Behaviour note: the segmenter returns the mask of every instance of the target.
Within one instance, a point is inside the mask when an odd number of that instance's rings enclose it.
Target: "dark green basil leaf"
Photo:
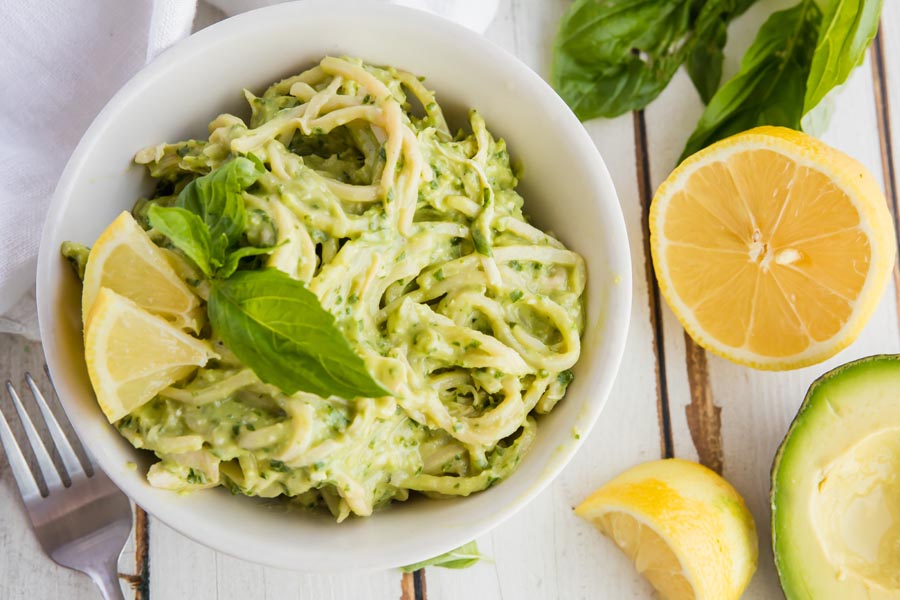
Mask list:
[[[804,115],[817,106],[829,91],[835,87],[844,83],[853,69],[862,64],[867,49],[877,32],[882,4],[882,0],[832,0],[826,5],[806,90],[803,111]]]
[[[237,243],[246,226],[246,213],[241,192],[255,182],[262,173],[256,163],[244,157],[238,157],[206,175],[195,179],[185,186],[178,196],[175,206],[183,208],[199,216],[209,229],[211,240],[217,240],[224,234],[227,239],[227,246]]]
[[[433,558],[399,568],[404,572],[413,572],[425,567],[433,566],[454,569],[461,569],[470,567],[476,564],[484,558],[479,552],[475,540],[451,551]]]
[[[687,71],[704,104],[708,104],[718,88],[721,78],[724,59],[723,49],[727,40],[727,21],[716,20],[709,24],[709,28],[702,37],[698,36],[698,40],[687,57],[685,65]]]
[[[379,397],[389,394],[370,375],[363,361],[353,350],[338,328],[333,316],[320,305],[316,296],[300,282],[275,269],[256,271],[237,271],[227,280],[214,280],[208,304],[208,313],[213,330],[233,353],[265,382],[275,385],[289,395],[302,390],[324,397],[336,396],[348,399],[359,397]]]
[[[821,19],[821,12],[813,0],[802,0],[799,4],[789,9],[772,14],[759,31],[753,43],[744,56],[739,72],[719,89],[705,110],[697,127],[689,139],[680,160],[718,140],[760,125],[778,125],[799,129],[803,111],[803,101]]]
[[[651,0],[576,0],[562,18],[554,47],[551,83],[582,121],[594,117],[613,117],[628,111],[643,108],[665,88],[680,65],[685,62],[689,74],[703,101],[708,102],[718,87],[721,78],[724,48],[729,22],[744,11],[757,0],[674,0],[667,2]]]
[[[163,207],[154,204],[148,211],[148,216],[151,226],[169,238],[173,245],[183,253],[209,278],[212,274],[214,267],[211,261],[213,251],[208,228],[197,215],[185,209],[176,207]]]
[[[658,96],[684,61],[687,52],[685,42],[689,34],[697,0],[576,0],[562,17],[554,45],[551,80],[553,86],[581,120],[597,117],[613,117],[628,111],[641,108]]]
[[[708,104],[719,87],[724,59],[723,49],[727,41],[727,29],[730,22],[749,8],[757,0],[711,0],[704,3],[694,26],[695,30],[685,64],[688,73],[704,104]]]
[[[228,248],[230,244],[227,235],[221,232],[217,238],[212,238],[211,251],[211,257],[210,261],[216,276],[219,276],[218,270],[223,266]]]
[[[246,246],[229,253],[226,257],[222,267],[217,271],[217,276],[224,279],[230,277],[237,269],[240,260],[245,257],[268,254],[274,251],[277,246],[263,247]]]

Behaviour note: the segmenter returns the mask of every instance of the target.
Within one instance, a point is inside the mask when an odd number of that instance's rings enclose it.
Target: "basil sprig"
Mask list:
[[[346,399],[383,396],[389,394],[368,372],[364,362],[354,351],[338,327],[334,318],[302,283],[275,269],[239,270],[241,258],[273,252],[274,247],[240,246],[248,222],[242,192],[254,184],[266,171],[262,162],[254,156],[237,158],[184,186],[173,207],[152,206],[148,212],[150,226],[162,233],[202,271],[211,284],[207,310],[212,329],[229,349],[263,381],[276,386],[289,395],[303,390],[323,397],[338,396]]]
[[[793,7],[773,14],[764,24],[743,59],[739,72],[716,93],[705,110],[695,130],[687,142],[680,160],[716,141],[762,124],[777,125],[799,129],[803,113],[803,99],[815,49],[821,13],[815,3],[805,1]]]
[[[226,277],[236,270],[238,259],[251,253],[241,248],[241,254],[228,261],[232,251],[239,241],[246,227],[246,211],[242,195],[242,191],[254,184],[263,173],[263,167],[258,163],[243,157],[238,157],[206,175],[196,178],[185,186],[179,194],[173,207],[152,206],[147,213],[151,226],[168,237],[174,245],[193,261],[207,277],[211,277],[227,263],[229,268],[219,276]],[[255,250],[255,254],[271,252],[272,248]]]
[[[727,29],[730,22],[749,8],[757,0],[719,0],[705,2],[699,12],[685,62],[685,67],[704,104],[709,102],[717,90],[721,81],[724,58],[723,50],[727,41]]]
[[[807,115],[864,60],[866,50],[877,32],[883,0],[801,0],[794,7],[771,14],[744,57],[738,74],[719,88],[728,24],[757,0],[575,0],[562,18],[553,51],[551,83],[581,120],[615,116],[647,106],[666,86],[682,63],[707,107],[684,150],[682,158],[724,137],[760,125],[780,125],[800,130]]]
[[[719,89],[707,106],[697,127],[689,139],[682,154],[681,160],[710,144],[735,133],[761,125],[779,125],[800,130],[804,116],[817,106],[830,90],[844,83],[853,69],[864,61],[866,50],[877,32],[882,0],[829,0],[825,5],[824,14],[815,0],[803,0],[791,8],[772,14],[762,27],[744,57],[739,72]]]
[[[401,571],[409,573],[416,571],[422,568],[431,566],[454,569],[461,569],[470,567],[476,564],[485,557],[479,553],[475,540],[439,556],[399,568]]]

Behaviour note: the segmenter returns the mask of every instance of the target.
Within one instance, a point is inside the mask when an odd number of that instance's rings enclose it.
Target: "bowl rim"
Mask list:
[[[514,500],[465,533],[465,539],[448,535],[445,551],[482,536],[508,519],[530,502],[556,479],[584,442],[606,404],[623,358],[631,314],[632,288],[632,266],[626,227],[617,192],[605,163],[589,134],[564,102],[541,77],[517,57],[487,38],[446,19],[412,8],[361,0],[303,0],[274,5],[242,13],[206,27],[167,49],[140,70],[116,92],[94,119],[72,153],[54,191],[42,232],[37,267],[37,302],[41,340],[52,340],[56,321],[51,305],[54,286],[51,265],[59,256],[54,234],[61,219],[54,217],[67,202],[84,166],[108,123],[143,90],[156,84],[185,57],[204,53],[208,46],[249,29],[263,28],[272,20],[300,17],[308,11],[328,11],[334,14],[349,10],[370,14],[391,15],[408,23],[404,26],[429,28],[436,39],[455,38],[458,43],[475,45],[491,60],[518,71],[531,90],[555,107],[557,122],[576,149],[595,163],[594,186],[608,206],[602,209],[607,219],[605,235],[611,239],[610,248],[617,248],[608,259],[617,276],[616,286],[610,284],[601,321],[603,325],[603,346],[607,348],[604,369],[608,375],[600,380],[595,391],[596,400],[586,402],[579,423],[583,428],[573,442],[560,448],[538,481],[518,493]],[[147,497],[138,486],[118,474],[112,463],[122,457],[91,454],[90,443],[81,442],[93,459],[128,496],[150,514],[188,538],[222,553],[259,564],[297,571],[309,571],[288,556],[260,553],[258,544],[225,545],[226,539],[169,513],[166,502]],[[374,557],[370,560],[348,566],[356,572],[397,567],[395,563]],[[68,406],[63,392],[60,402],[80,439],[85,440],[84,427]],[[45,353],[49,372],[56,381],[58,371],[55,352]],[[322,572],[348,570],[344,563],[332,569],[315,568],[311,571]],[[403,563],[409,564],[425,557]]]

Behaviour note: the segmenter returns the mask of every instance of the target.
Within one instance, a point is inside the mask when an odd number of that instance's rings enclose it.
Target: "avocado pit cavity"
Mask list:
[[[813,521],[824,553],[835,570],[837,578],[857,577],[869,584],[888,590],[900,590],[900,476],[900,428],[886,428],[868,435],[833,461],[823,473],[812,499],[811,508]]]

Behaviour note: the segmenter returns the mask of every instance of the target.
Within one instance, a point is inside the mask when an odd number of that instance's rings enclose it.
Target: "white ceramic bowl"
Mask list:
[[[570,459],[601,412],[620,363],[630,314],[631,287],[629,247],[617,196],[605,165],[581,124],[546,83],[510,54],[462,27],[418,11],[370,3],[309,0],[249,12],[207,28],[165,52],[124,86],[99,114],[72,155],[55,192],[41,243],[37,280],[40,326],[47,362],[66,411],[80,437],[106,473],[139,505],[181,533],[229,555],[277,567],[309,571],[390,568],[435,556],[478,537],[505,520],[548,485]],[[536,442],[515,473],[502,483],[472,497],[443,501],[422,499],[395,505],[366,519],[352,518],[342,524],[297,511],[287,512],[219,489],[183,496],[150,487],[145,479],[149,456],[133,449],[104,418],[95,402],[83,360],[80,312],[80,286],[58,250],[65,239],[91,244],[113,218],[151,188],[149,180],[131,158],[143,146],[207,135],[207,123],[223,111],[247,112],[241,89],[261,91],[270,83],[311,66],[326,54],[359,56],[372,63],[394,65],[427,77],[427,85],[437,91],[439,103],[458,113],[475,106],[484,116],[492,132],[507,139],[510,153],[526,165],[521,188],[529,215],[585,257],[588,266],[587,323],[582,355],[567,397],[548,416],[540,418]],[[137,470],[127,468],[128,461],[138,462]]]

